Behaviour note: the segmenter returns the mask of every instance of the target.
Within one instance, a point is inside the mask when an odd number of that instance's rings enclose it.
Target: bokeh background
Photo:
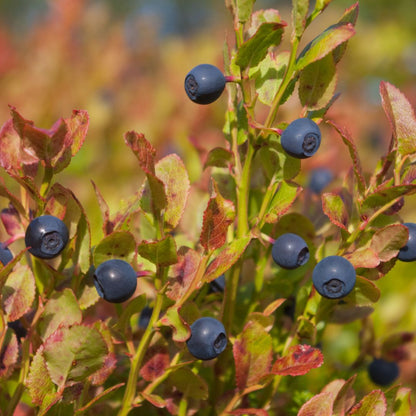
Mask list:
[[[233,41],[231,18],[222,0],[0,0],[0,124],[10,118],[8,105],[16,106],[19,112],[40,127],[48,128],[60,117],[69,118],[73,109],[86,109],[90,116],[89,132],[84,146],[66,170],[58,175],[57,180],[73,190],[87,210],[96,239],[100,238],[100,213],[91,182],[95,182],[112,210],[117,210],[124,199],[140,188],[142,177],[135,158],[124,144],[123,135],[127,130],[136,130],[145,134],[157,149],[158,158],[175,151],[182,157],[189,171],[192,183],[201,180],[203,174],[200,160],[212,147],[223,144],[222,129],[227,102],[225,94],[214,106],[197,106],[188,100],[183,88],[184,75],[198,63],[211,63],[223,68],[222,52],[225,40]],[[338,91],[342,93],[328,115],[348,128],[356,141],[366,170],[370,172],[380,157],[386,152],[391,132],[382,110],[378,90],[380,80],[389,81],[401,89],[412,103],[416,104],[416,1],[400,0],[393,3],[389,0],[361,0],[356,35],[350,42],[345,56],[339,67]],[[383,293],[372,316],[377,337],[382,339],[398,331],[416,331],[416,267],[412,264],[399,263],[386,277],[376,283]],[[314,391],[305,385],[305,390],[315,394],[332,377],[335,370],[342,376],[358,353],[360,322],[348,325],[331,327],[323,343],[324,354],[337,364],[335,368],[327,368],[328,380],[316,377]],[[328,137],[317,157],[305,163],[298,182],[306,183],[309,169],[318,166],[329,166],[341,178],[350,165],[347,152],[340,140],[328,130]],[[304,43],[335,21],[353,1],[334,0],[325,12],[308,30]],[[290,23],[290,1],[257,0],[255,9],[271,7],[279,9],[283,19]],[[402,381],[409,386],[416,388],[416,369],[409,360],[402,365]],[[279,115],[284,122],[295,119],[300,110],[296,95]],[[401,213],[403,220],[416,222],[415,197],[409,197]],[[360,372],[357,383],[364,391],[372,386],[364,372]],[[416,351],[409,349],[409,359],[416,360]],[[287,33],[282,47],[286,48],[289,37]],[[297,400],[302,403],[306,398],[301,395]]]

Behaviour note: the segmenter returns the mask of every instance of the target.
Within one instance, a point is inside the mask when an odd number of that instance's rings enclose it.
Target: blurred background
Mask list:
[[[94,229],[100,227],[100,213],[90,180],[95,182],[112,210],[118,210],[121,201],[139,189],[142,177],[134,156],[124,144],[123,134],[130,129],[142,132],[157,149],[157,157],[176,151],[183,159],[193,182],[200,181],[202,174],[200,159],[212,148],[224,143],[222,129],[227,102],[226,94],[213,106],[198,106],[189,101],[183,89],[183,78],[191,68],[200,63],[212,63],[223,69],[222,53],[225,41],[234,42],[231,17],[222,0],[37,0],[0,0],[0,124],[10,118],[8,105],[13,105],[26,118],[34,121],[38,127],[49,128],[60,117],[69,118],[73,109],[86,109],[90,117],[89,133],[83,147],[67,169],[58,175],[57,180],[72,189],[86,209]],[[389,0],[361,0],[356,35],[350,42],[345,56],[339,67],[338,91],[342,93],[328,115],[349,128],[356,140],[366,170],[370,172],[380,157],[386,152],[391,132],[382,110],[378,90],[380,80],[389,81],[402,90],[412,103],[416,104],[416,1],[400,0],[393,3]],[[414,331],[416,327],[416,270],[414,265],[402,263],[378,283],[383,295],[373,315],[377,336],[387,336],[397,330]],[[352,363],[357,353],[359,323],[334,328],[329,332],[323,351],[342,367]],[[329,138],[317,157],[306,163],[298,182],[305,184],[309,168],[325,165],[337,172],[350,166],[348,155],[339,138],[328,131]],[[308,30],[305,43],[340,17],[342,13],[353,1],[335,0]],[[257,0],[255,8],[277,7],[284,21],[290,22],[290,1],[276,0]],[[283,121],[289,121],[299,115],[300,108],[295,96],[281,115]],[[401,213],[404,220],[416,222],[414,197],[410,197]],[[405,381],[416,383],[415,368]],[[287,32],[282,48],[287,47],[290,36]],[[338,154],[331,146],[336,142],[341,150]],[[326,381],[316,379],[317,387]]]

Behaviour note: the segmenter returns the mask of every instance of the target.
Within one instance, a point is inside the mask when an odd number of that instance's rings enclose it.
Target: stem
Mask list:
[[[51,182],[53,175],[53,168],[50,166],[46,166],[44,172],[42,183],[40,187],[40,196],[45,197],[48,192],[50,188]]]
[[[274,175],[267,189],[261,205],[259,213],[256,220],[259,230],[263,227],[265,218],[266,212],[274,196],[279,185],[279,184],[278,180],[277,182]]]
[[[187,412],[187,397],[185,394],[181,399],[179,404],[178,415],[179,416],[186,416]]]

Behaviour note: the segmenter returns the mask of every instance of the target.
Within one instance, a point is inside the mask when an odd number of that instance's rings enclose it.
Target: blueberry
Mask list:
[[[192,69],[186,76],[185,81],[185,90],[189,98],[197,104],[210,104],[219,98],[225,87],[226,80],[222,72],[215,66],[208,64],[200,64]]]
[[[146,306],[142,309],[142,310],[139,317],[138,324],[139,328],[144,329],[146,329],[148,325],[153,312],[153,308]]]
[[[27,335],[27,331],[20,321],[21,320],[15,320],[17,321],[8,322],[8,324],[7,324],[9,328],[13,329],[19,342],[20,342],[22,338],[23,338]]]
[[[399,375],[399,365],[395,362],[387,361],[383,359],[379,358],[374,358],[372,362],[369,365],[367,369],[370,379],[376,384],[382,386],[387,386],[397,379]]]
[[[69,232],[64,222],[58,218],[50,215],[43,215],[32,220],[27,229],[25,235],[25,241],[26,247],[29,247],[29,252],[36,257],[44,259],[50,259],[59,255],[68,243],[69,237]]]
[[[13,255],[9,249],[8,247],[4,247],[0,242],[0,261],[3,265],[4,266],[8,264],[13,259]]]
[[[414,223],[406,223],[402,224],[404,225],[408,228],[409,232],[409,237],[407,242],[405,246],[400,249],[399,253],[397,258],[402,261],[407,262],[415,261],[416,259],[416,224]]]
[[[276,239],[272,247],[272,257],[276,264],[285,269],[294,269],[307,263],[309,259],[309,249],[305,241],[301,237],[296,234],[290,233],[286,233]]]
[[[284,150],[290,155],[296,158],[302,159],[311,157],[319,148],[321,141],[321,133],[319,127],[313,120],[306,118],[299,118],[290,123],[281,135],[281,144]]]
[[[316,194],[320,194],[327,185],[331,182],[333,178],[333,174],[331,170],[324,168],[318,168],[311,171],[309,181],[309,189]]]
[[[137,274],[130,264],[123,260],[117,259],[111,259],[104,262],[97,267],[94,274],[94,283],[98,293],[100,296],[109,302],[116,303],[120,303],[125,301],[133,295],[137,286]]]
[[[338,299],[344,297],[350,293],[354,287],[356,280],[356,273],[352,264],[346,259],[340,256],[333,255],[335,256],[329,256],[320,261],[314,268],[312,276],[313,284],[317,291],[324,297],[331,299]]]
[[[210,291],[213,292],[224,292],[226,283],[225,280],[225,275],[223,274],[217,278],[210,282]]]
[[[227,340],[225,329],[222,323],[216,319],[209,317],[204,317],[195,321],[191,326],[191,337],[188,339],[187,344],[188,349],[191,354],[198,359],[205,360],[210,360],[217,357],[226,348]]]

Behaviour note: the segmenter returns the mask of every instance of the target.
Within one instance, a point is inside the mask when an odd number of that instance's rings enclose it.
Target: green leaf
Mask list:
[[[96,267],[105,261],[116,258],[124,260],[131,263],[134,257],[136,246],[136,242],[133,234],[127,231],[117,231],[110,234],[100,241],[95,247],[93,254],[93,262]]]
[[[305,30],[306,24],[306,20],[309,8],[309,0],[292,0],[292,17],[294,32],[292,37],[300,38]]]
[[[209,152],[206,161],[204,165],[204,169],[210,166],[213,167],[227,167],[233,163],[233,153],[230,151],[221,147],[216,147]]]
[[[315,5],[315,11],[321,11],[325,9],[333,0],[316,0]]]
[[[204,248],[208,252],[219,248],[225,244],[229,225],[234,221],[235,215],[235,209],[232,202],[223,198],[218,189],[217,185],[213,180],[213,192],[206,209],[204,212],[202,228],[200,239],[200,243]]]
[[[2,341],[3,344],[0,353],[1,360],[0,371],[0,380],[5,380],[9,379],[17,365],[19,357],[19,343],[16,335],[14,331],[10,329],[6,329],[6,332]]]
[[[140,256],[148,260],[154,264],[164,266],[168,266],[177,263],[177,257],[176,244],[174,239],[171,235],[167,235],[166,237],[161,240],[153,242],[144,241],[138,245],[138,252]]]
[[[367,213],[371,212],[385,206],[400,197],[413,194],[416,192],[416,184],[410,184],[408,185],[403,185],[393,186],[386,188],[381,188],[370,194],[365,198],[362,204],[362,212]]]
[[[19,264],[15,266],[14,270],[9,275],[2,289],[2,307],[7,317],[8,321],[14,321],[20,318],[30,309],[35,297],[35,279],[32,271],[28,266]]]
[[[265,221],[268,223],[273,223],[277,222],[279,218],[287,212],[293,204],[303,188],[297,184],[286,181],[282,181],[279,188],[273,198],[270,204],[265,217]]]
[[[331,26],[314,39],[312,42],[308,44],[299,56],[296,63],[296,70],[299,71],[303,69],[312,63],[321,59],[330,53],[339,45],[345,42],[355,34],[354,26],[350,23],[338,23],[338,24]]]
[[[248,21],[250,19],[253,7],[254,4],[256,0],[236,0],[237,12],[237,16],[238,20],[240,23],[244,23]]]
[[[411,104],[400,90],[391,84],[386,82],[380,82],[380,92],[383,107],[392,129],[395,143],[400,154],[404,156],[405,155],[414,154],[416,151],[416,120],[414,111]]]
[[[278,10],[274,9],[260,9],[253,13],[251,17],[250,24],[249,28],[248,28],[247,32],[250,37],[254,35],[257,31],[260,26],[264,23],[281,23],[282,21]]]
[[[299,86],[299,97],[302,105],[307,107],[309,111],[322,109],[332,100],[337,83],[337,76],[335,63],[331,53],[323,58],[310,64],[301,72]]]
[[[283,29],[287,24],[283,22],[277,23],[270,22],[272,23],[264,23],[261,25],[253,36],[243,43],[237,53],[235,63],[243,70],[249,67],[257,66],[264,58],[267,54],[268,50],[271,46],[276,46],[280,44],[283,33]]]
[[[322,199],[322,205],[323,211],[328,217],[332,223],[348,232],[347,228],[349,216],[347,210],[343,201],[341,197],[334,193],[323,193],[321,197]]]
[[[377,254],[381,261],[385,262],[390,260],[394,258],[398,255],[399,250],[407,243],[409,237],[409,233],[407,227],[403,225],[399,224],[394,224],[378,230],[376,232],[373,236],[371,242],[371,247]]]
[[[385,394],[387,400],[388,406],[386,413],[386,415],[403,416],[407,416],[412,414],[411,397],[412,391],[410,388],[406,388],[398,386],[394,386],[387,390]],[[393,393],[393,397],[391,397],[391,393]]]
[[[104,360],[108,352],[106,344],[102,336],[96,329],[80,325],[75,325],[69,328],[59,328],[45,341],[43,355],[46,361],[46,365],[52,381],[61,389],[67,382],[76,381],[81,381],[101,368],[104,364]]]
[[[142,294],[132,299],[123,310],[118,320],[117,324],[117,328],[122,334],[126,334],[126,329],[130,324],[130,318],[135,314],[140,313],[146,304],[146,295]]]
[[[241,390],[258,383],[260,379],[269,373],[272,359],[273,348],[272,347],[272,338],[263,327],[257,321],[251,321],[246,324],[243,330],[238,336],[233,346],[233,351],[235,363],[236,377],[236,381],[237,387]]]
[[[239,239],[235,239],[231,242],[225,245],[217,252],[216,252],[214,260],[209,264],[205,272],[204,277],[205,282],[209,282],[215,279],[227,271],[230,267],[234,265],[243,254],[246,248],[251,240],[251,237],[244,237]]]
[[[167,205],[164,212],[164,218],[165,224],[168,229],[174,229],[178,224],[184,211],[190,188],[190,183],[187,171],[183,162],[177,154],[169,154],[158,162],[155,167],[155,171],[157,178],[163,182],[165,194],[167,199]]]
[[[374,390],[366,396],[357,404],[349,411],[348,416],[382,416],[386,414],[387,407],[387,403],[384,394],[381,390]]]
[[[208,386],[205,380],[200,376],[194,373],[190,368],[186,367],[181,367],[174,371],[169,375],[168,382],[171,386],[173,386],[177,389],[187,397],[198,400],[206,400],[208,397]]]
[[[186,342],[190,335],[190,329],[188,324],[184,322],[182,318],[179,314],[179,308],[173,306],[168,308],[165,315],[160,319],[160,324],[171,327],[173,331],[172,339],[177,342]]]
[[[332,416],[332,409],[334,398],[332,394],[328,392],[325,392],[318,394],[313,397],[304,404],[300,409],[297,416],[309,416],[313,415],[328,416]]]
[[[251,68],[249,72],[249,78],[255,80],[255,85],[259,100],[266,105],[271,106],[274,98],[282,82],[289,60],[290,55],[288,51],[283,51],[275,56],[273,53],[268,53],[264,59],[260,62],[258,66]]]
[[[38,324],[38,332],[42,339],[45,340],[60,327],[67,327],[76,324],[80,324],[82,321],[82,313],[72,289],[65,288],[62,292],[56,292],[49,298],[39,319]]]

